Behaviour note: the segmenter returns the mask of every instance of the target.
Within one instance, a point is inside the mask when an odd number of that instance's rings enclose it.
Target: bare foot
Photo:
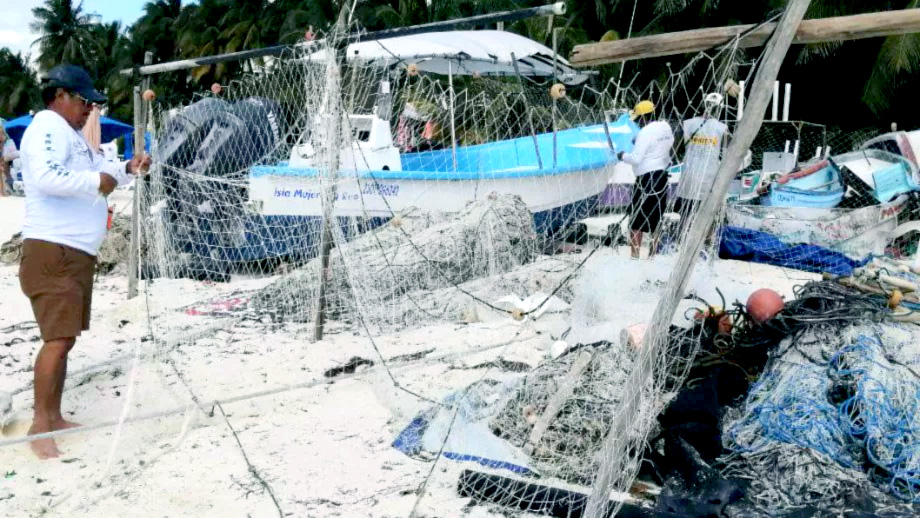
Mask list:
[[[33,452],[38,458],[43,460],[52,458],[56,458],[60,456],[60,452],[54,440],[49,438],[44,439],[40,439],[30,442],[30,446]],[[45,433],[53,430],[49,429],[43,429],[47,427],[37,427],[34,425],[28,430],[28,435],[32,435]]]
[[[73,428],[78,428],[84,425],[69,421],[63,418],[60,418],[53,423],[51,427],[52,430],[55,431]]]

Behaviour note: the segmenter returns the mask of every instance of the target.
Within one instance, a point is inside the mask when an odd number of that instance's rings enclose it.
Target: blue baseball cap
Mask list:
[[[98,104],[103,104],[107,102],[107,97],[96,90],[88,73],[83,69],[77,66],[64,64],[53,67],[41,80],[42,88],[57,87],[74,92],[90,102]]]

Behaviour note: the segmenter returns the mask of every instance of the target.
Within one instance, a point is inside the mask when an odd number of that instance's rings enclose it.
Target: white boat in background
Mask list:
[[[893,131],[874,138],[867,141],[860,146],[860,150],[877,150],[884,151],[898,155],[909,161],[914,166],[915,172],[919,165],[918,158],[920,155],[920,130],[913,131]]]
[[[349,123],[358,128],[352,148],[343,150],[336,185],[334,215],[344,217],[389,217],[409,207],[430,211],[458,212],[469,202],[497,193],[519,196],[533,214],[538,232],[553,232],[563,223],[588,215],[607,185],[616,156],[612,148],[629,150],[636,127],[625,115],[605,131],[602,124],[558,131],[555,136],[556,164],[552,163],[554,134],[547,133],[478,145],[401,154],[394,144],[388,122],[373,116],[352,116]],[[249,173],[249,195],[260,213],[269,216],[323,216],[322,180],[312,161],[313,151],[305,144],[294,148],[289,163],[267,166],[253,166]]]
[[[909,199],[907,195],[901,195],[887,203],[855,209],[778,207],[743,204],[729,204],[726,210],[726,225],[769,233],[788,245],[811,244],[837,251],[856,259],[862,259],[872,254],[882,254],[894,230],[898,227],[899,216],[907,209]]]
[[[902,156],[883,150],[869,148],[831,157],[832,161],[844,176],[844,180],[852,189],[863,190],[881,203],[887,202],[902,194],[917,188],[917,166]]]

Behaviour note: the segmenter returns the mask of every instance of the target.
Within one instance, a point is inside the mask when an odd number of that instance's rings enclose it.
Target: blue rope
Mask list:
[[[742,419],[732,424],[727,432],[730,450],[737,453],[760,453],[782,443],[810,449],[825,455],[841,466],[852,469],[869,469],[891,494],[903,500],[920,503],[920,381],[894,366],[886,357],[881,337],[863,333],[853,343],[837,350],[825,364],[778,364],[761,378],[750,391]],[[828,392],[842,384],[848,397],[838,403],[829,402]]]

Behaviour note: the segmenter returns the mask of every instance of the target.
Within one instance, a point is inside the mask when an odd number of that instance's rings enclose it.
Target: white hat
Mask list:
[[[704,102],[708,105],[712,105],[718,107],[722,106],[723,98],[722,94],[716,93],[710,93],[705,96]]]

